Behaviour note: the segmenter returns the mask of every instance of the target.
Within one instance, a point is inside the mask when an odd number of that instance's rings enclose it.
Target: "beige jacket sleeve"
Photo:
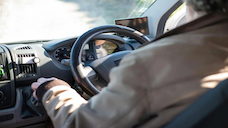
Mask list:
[[[110,74],[110,83],[100,93],[93,97],[87,102],[71,88],[66,86],[57,86],[53,87],[44,94],[42,101],[47,112],[53,123],[56,128],[115,128],[123,128],[132,127],[147,116],[149,109],[149,103],[147,97],[147,90],[148,80],[145,74],[146,70],[141,66],[140,70],[134,55],[127,55],[121,62],[120,66],[113,69]]]

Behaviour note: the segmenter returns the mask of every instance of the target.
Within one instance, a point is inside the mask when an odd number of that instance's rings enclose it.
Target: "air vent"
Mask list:
[[[19,67],[19,74],[36,74],[36,64],[20,64]]]
[[[17,54],[16,62],[17,66],[17,70],[16,68],[15,71],[17,74],[17,78],[26,78],[33,77],[37,75],[37,66],[35,62],[34,63],[35,54],[33,53],[28,53],[26,54]]]
[[[15,50],[24,50],[33,49],[29,46],[23,46],[25,47],[20,47]]]
[[[32,53],[33,54],[18,54],[16,55],[20,58],[25,57],[34,57],[36,56]]]

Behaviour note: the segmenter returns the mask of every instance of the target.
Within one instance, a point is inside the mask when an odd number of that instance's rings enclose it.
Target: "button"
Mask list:
[[[41,60],[37,57],[32,60],[36,63],[39,63],[40,61]]]

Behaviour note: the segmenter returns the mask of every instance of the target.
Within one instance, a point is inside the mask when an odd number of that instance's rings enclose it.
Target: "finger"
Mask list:
[[[46,81],[56,80],[58,78],[52,77],[51,78],[47,78]]]
[[[39,82],[41,84],[47,81],[49,81],[57,79],[58,78],[53,77],[49,78],[42,78],[44,77],[40,78],[36,81]]]
[[[48,79],[44,78],[39,78],[37,81],[39,82],[33,82],[31,85],[32,89],[35,90],[43,83],[47,81],[49,81],[57,79],[58,78],[51,77],[53,78],[46,78]]]
[[[32,89],[35,91],[40,85],[41,84],[37,82],[33,82],[31,85]]]
[[[47,79],[42,77],[38,79],[37,82],[41,83],[42,82],[46,80]]]
[[[36,91],[33,92],[33,97],[37,98],[36,93]]]

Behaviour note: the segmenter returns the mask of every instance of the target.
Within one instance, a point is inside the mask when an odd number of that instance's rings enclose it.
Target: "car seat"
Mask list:
[[[166,128],[228,128],[228,79],[226,79],[218,84],[218,86],[213,89],[210,90],[204,94],[191,105],[186,109],[182,112],[170,122],[163,127]]]

